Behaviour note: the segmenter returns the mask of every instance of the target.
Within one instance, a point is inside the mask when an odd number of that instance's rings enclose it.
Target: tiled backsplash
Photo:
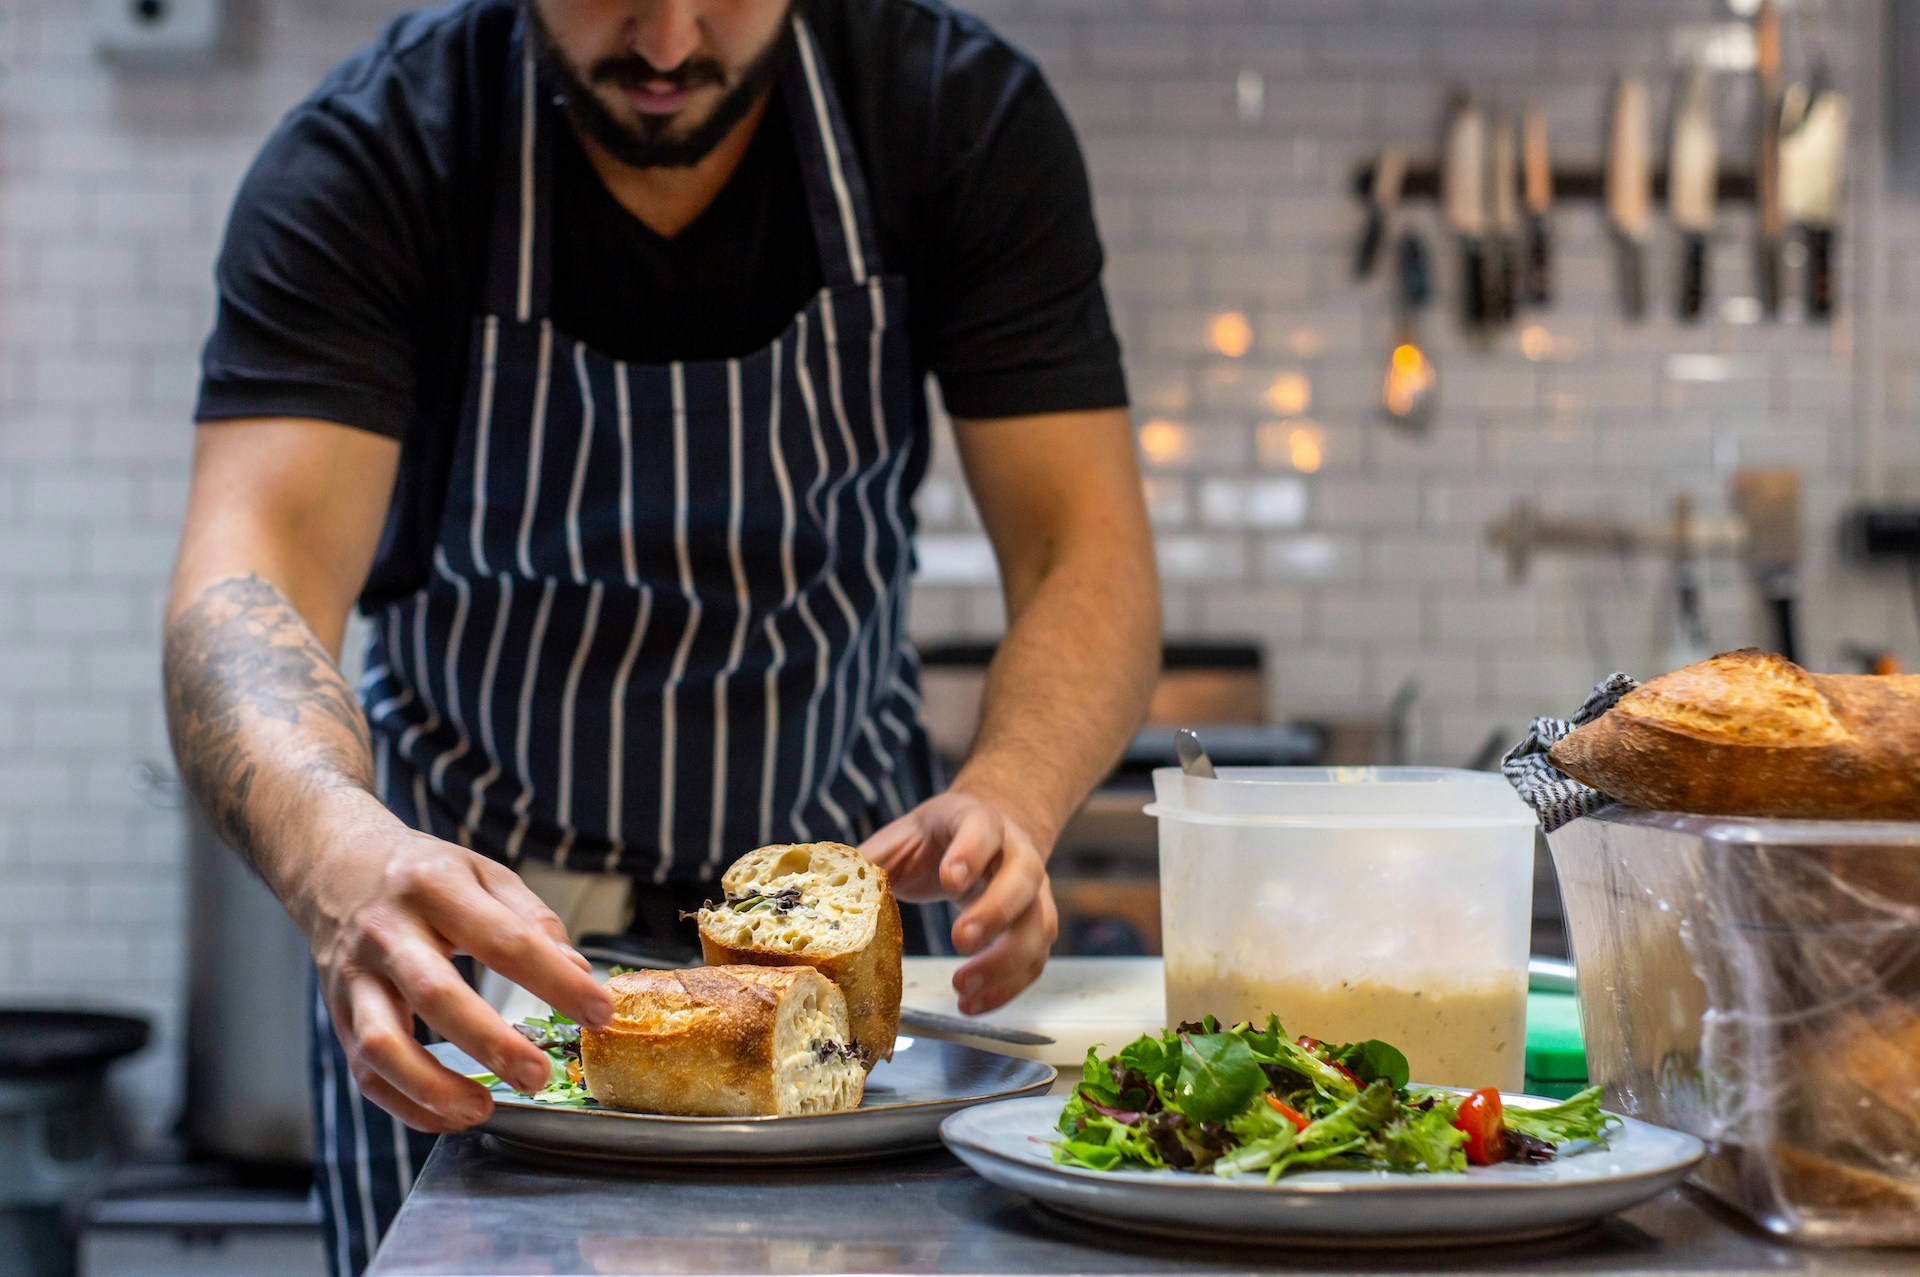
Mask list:
[[[1412,742],[1421,759],[1460,762],[1493,730],[1572,703],[1599,672],[1652,669],[1665,645],[1665,566],[1540,558],[1526,586],[1512,585],[1482,529],[1522,497],[1556,513],[1659,516],[1682,490],[1718,511],[1734,465],[1778,461],[1805,468],[1808,524],[1804,619],[1812,662],[1838,668],[1843,642],[1888,643],[1920,661],[1912,612],[1900,579],[1839,568],[1831,542],[1835,512],[1861,493],[1920,497],[1920,203],[1881,198],[1874,0],[1799,0],[1788,7],[1789,72],[1819,51],[1856,105],[1838,324],[1677,324],[1670,316],[1670,236],[1660,223],[1651,249],[1652,317],[1637,327],[1615,318],[1606,235],[1593,205],[1557,209],[1558,300],[1481,351],[1459,335],[1454,255],[1428,203],[1408,210],[1433,241],[1440,294],[1423,327],[1441,376],[1442,405],[1430,436],[1411,439],[1381,422],[1375,402],[1393,323],[1383,285],[1347,279],[1359,217],[1350,175],[1385,141],[1430,155],[1448,89],[1462,83],[1509,106],[1543,104],[1564,163],[1597,160],[1607,82],[1623,67],[1648,75],[1661,120],[1675,52],[1729,17],[1711,0],[978,0],[976,7],[1042,62],[1081,130],[1092,170],[1160,540],[1172,632],[1265,639],[1277,712],[1376,712],[1409,674],[1422,683]],[[139,765],[167,759],[156,683],[160,596],[184,492],[197,348],[211,313],[209,266],[234,183],[277,116],[398,5],[377,0],[267,0],[241,7],[243,56],[218,74],[167,78],[114,73],[91,57],[87,5],[19,0],[0,12],[0,993],[146,1006],[162,1019],[162,1041],[126,1078],[157,1130],[176,1091],[184,908],[179,814],[154,805]],[[947,449],[920,499],[926,530],[913,628],[922,639],[993,635],[1003,622],[990,557]],[[1715,564],[1705,586],[1711,638],[1728,647],[1761,635],[1740,570]],[[1745,293],[1749,216],[1727,209],[1713,239],[1715,299]],[[1721,77],[1724,162],[1737,165],[1750,102],[1736,77]]]

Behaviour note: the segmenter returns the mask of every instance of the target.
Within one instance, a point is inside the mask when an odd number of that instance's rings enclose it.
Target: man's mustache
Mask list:
[[[707,84],[724,87],[728,81],[725,70],[718,62],[710,60],[690,60],[671,70],[660,70],[638,54],[602,60],[594,66],[589,77],[592,83],[606,83],[624,89],[632,89],[664,83],[671,85],[673,91],[682,91]]]

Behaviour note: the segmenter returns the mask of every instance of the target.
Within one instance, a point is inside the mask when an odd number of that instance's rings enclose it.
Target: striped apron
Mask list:
[[[903,633],[914,524],[908,499],[924,468],[928,441],[914,409],[903,278],[882,274],[867,190],[831,81],[806,23],[795,18],[793,54],[781,76],[825,284],[773,343],[736,359],[644,365],[609,358],[556,329],[549,318],[552,142],[565,117],[541,85],[531,43],[516,33],[487,281],[488,312],[475,321],[471,379],[429,581],[375,617],[361,693],[373,731],[377,782],[386,803],[410,825],[509,863],[530,861],[688,890],[758,844],[825,839],[855,842],[933,792],[931,753],[918,719],[917,666]],[[361,1271],[431,1144],[361,1098],[316,998],[315,1079],[320,1182],[335,1273]]]

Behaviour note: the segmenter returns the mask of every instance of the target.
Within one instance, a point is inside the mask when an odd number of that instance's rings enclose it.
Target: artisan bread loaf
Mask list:
[[[844,844],[823,843],[768,846],[741,857],[721,878],[726,900],[699,910],[698,923],[705,960],[711,964],[743,963],[776,966],[802,965],[815,968],[839,986],[846,996],[853,1032],[868,1067],[891,1057],[902,997],[900,912],[884,871]]]
[[[581,1059],[585,1085],[594,1099],[605,1107],[653,1113],[697,1116],[800,1115],[856,1108],[864,1091],[865,1073],[851,1040],[845,1000],[837,986],[811,969],[740,966],[634,971],[616,976],[606,984],[615,1006],[609,1028],[581,1030]]]
[[[1823,819],[1920,820],[1920,675],[1820,675],[1811,673],[1777,655],[1744,648],[1655,678],[1624,697],[1600,718],[1575,730],[1551,749],[1549,757],[1558,769],[1622,802],[1646,808],[1714,815]]]

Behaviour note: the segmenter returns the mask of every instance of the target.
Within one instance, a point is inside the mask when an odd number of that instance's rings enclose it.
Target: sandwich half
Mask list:
[[[722,876],[724,902],[702,908],[697,915],[704,957],[712,965],[739,963],[784,967],[802,965],[815,968],[839,986],[846,998],[853,1033],[868,1068],[891,1056],[898,1025],[902,986],[901,963],[902,937],[899,909],[884,871],[844,844],[826,843],[766,846],[741,858]]]
[[[652,1113],[694,1116],[804,1115],[856,1108],[864,1094],[865,1073],[850,1034],[845,1000],[837,985],[810,969],[741,966],[635,971],[616,976],[606,985],[614,1000],[614,1018],[609,1028],[581,1030],[581,1059],[585,1085],[596,1102],[610,1108]]]

